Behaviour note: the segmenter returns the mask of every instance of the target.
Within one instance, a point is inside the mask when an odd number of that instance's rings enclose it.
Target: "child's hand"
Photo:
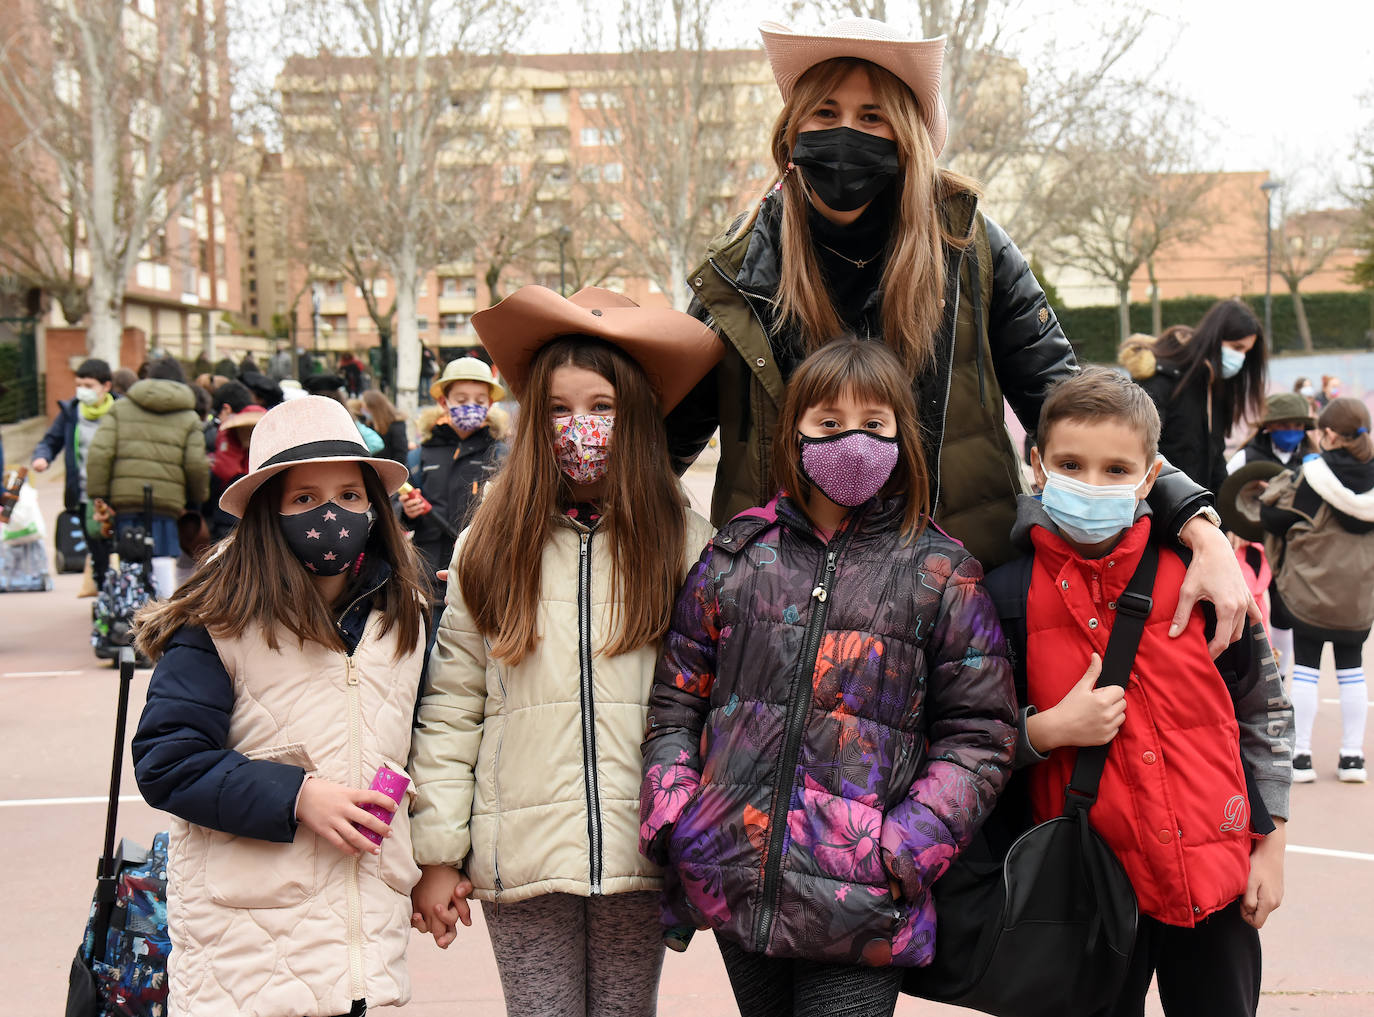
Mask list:
[[[1276,829],[1255,844],[1251,853],[1249,877],[1241,908],[1242,916],[1247,923],[1258,929],[1262,928],[1269,915],[1281,905],[1284,889],[1283,864],[1286,845],[1286,824],[1285,820],[1274,818]]]
[[[1100,689],[1094,688],[1101,673],[1101,657],[1095,652],[1084,675],[1056,706],[1031,716],[1027,723],[1027,732],[1033,747],[1043,753],[1062,746],[1092,746],[1105,744],[1113,738],[1124,722],[1126,707],[1124,688],[1115,685]]]
[[[456,937],[456,930],[459,922],[466,926],[471,926],[470,908],[466,900],[472,890],[472,884],[462,871],[446,865],[421,866],[421,878],[412,890],[412,926],[423,933],[430,932],[439,948],[447,948]]]
[[[311,777],[305,781],[299,796],[296,812],[297,820],[346,855],[356,855],[360,852],[380,854],[380,846],[372,844],[352,824],[357,823],[385,837],[390,835],[389,823],[365,811],[359,806],[373,804],[390,812],[396,809],[396,803],[380,791],[350,788],[327,780]]]
[[[407,518],[413,519],[425,514],[425,506],[424,501],[419,490],[413,490],[408,494],[401,496],[400,503],[403,511]]]

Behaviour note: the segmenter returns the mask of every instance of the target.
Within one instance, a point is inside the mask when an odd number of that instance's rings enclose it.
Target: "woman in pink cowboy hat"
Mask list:
[[[883,341],[900,358],[910,376],[921,417],[933,518],[990,568],[1015,557],[1010,536],[1022,474],[1004,423],[1004,397],[1029,432],[1034,430],[1045,394],[1052,384],[1077,370],[1074,353],[1026,260],[1006,233],[980,210],[976,184],[937,165],[948,131],[940,87],[945,38],[916,40],[879,21],[849,17],[809,35],[769,22],[760,31],[783,101],[769,147],[778,175],[763,199],[707,247],[706,259],[687,279],[695,298],[694,314],[714,327],[728,348],[725,358],[666,421],[676,468],[684,469],[719,428],[721,450],[711,513],[717,525],[774,495],[770,453],[788,378],[806,355],[840,335]],[[1207,492],[1168,467],[1149,498],[1153,511],[1194,554],[1177,619],[1179,631],[1199,596],[1214,602],[1220,620],[1214,653],[1242,632],[1246,611],[1254,607]]]
[[[412,857],[407,800],[400,805],[368,786],[383,765],[400,772],[408,757],[413,712],[425,653],[429,595],[417,558],[389,503],[408,475],[404,465],[370,457],[347,410],[334,399],[306,395],[268,410],[252,431],[248,473],[223,491],[219,507],[241,520],[170,599],[143,611],[137,621],[138,649],[157,663],[132,749],[139,788],[149,803],[173,814],[169,868],[169,1015],[250,1013],[266,1017],[359,1017],[368,1006],[403,1005],[411,995],[405,960],[410,922],[410,890],[421,874]],[[392,812],[389,823],[366,810],[370,806]]]

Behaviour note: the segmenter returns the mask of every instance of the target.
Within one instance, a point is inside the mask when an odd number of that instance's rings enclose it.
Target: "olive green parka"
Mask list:
[[[178,518],[188,506],[203,503],[209,494],[209,470],[201,421],[194,410],[194,395],[187,384],[163,379],[144,379],[131,387],[125,399],[118,400],[106,415],[91,441],[87,462],[87,497],[102,498],[118,512],[141,512],[144,503],[143,486],[152,485],[155,514]]]

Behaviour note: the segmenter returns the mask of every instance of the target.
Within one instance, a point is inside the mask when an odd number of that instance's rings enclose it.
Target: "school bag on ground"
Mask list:
[[[1053,1017],[1096,1013],[1118,997],[1134,944],[1138,917],[1137,899],[1123,866],[1088,820],[1112,742],[1103,746],[1079,748],[1062,815],[1031,827],[1009,844],[994,830],[983,829],[932,888],[937,920],[934,961],[928,967],[912,969],[904,978],[903,993],[980,1010],[1001,1017]],[[1158,562],[1158,547],[1150,542],[1119,604],[1097,686],[1126,685],[1152,601],[1151,595]],[[988,823],[998,821],[999,806]]]
[[[114,660],[118,658],[120,650],[133,644],[132,627],[134,617],[138,610],[154,596],[152,573],[153,529],[152,486],[144,486],[144,511],[141,525],[129,528],[117,537],[116,547],[119,557],[119,565],[108,569],[92,610],[92,644],[97,658]]]
[[[133,650],[125,648],[120,655],[120,681],[111,777],[103,850],[98,864],[97,885],[81,945],[71,965],[65,1017],[162,1017],[167,1011],[167,961],[170,949],[167,925],[167,895],[166,888],[168,833],[158,832],[147,850],[125,839],[115,849],[115,835],[130,686],[134,669]]]
[[[72,510],[63,510],[57,517],[54,535],[54,563],[58,573],[78,573],[84,570],[88,550],[83,513]]]
[[[12,471],[7,478],[7,516],[0,525],[0,592],[32,592],[50,590],[53,584],[44,534],[44,523],[36,491],[20,471]]]

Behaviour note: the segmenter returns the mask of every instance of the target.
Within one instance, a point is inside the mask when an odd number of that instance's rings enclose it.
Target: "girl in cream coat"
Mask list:
[[[403,465],[369,458],[347,411],[336,401],[308,396],[269,410],[253,431],[249,473],[225,490],[220,506],[241,520],[172,598],[145,610],[138,620],[138,648],[157,663],[132,749],[139,789],[150,804],[174,814],[168,865],[169,1013],[175,1017],[327,1017],[407,1002],[411,991],[404,961],[409,931],[409,891],[420,875],[412,858],[405,807],[387,823],[362,807],[396,808],[392,800],[368,787],[382,764],[400,771],[408,749],[413,706],[423,662],[428,599],[417,558],[390,508],[389,498],[407,478]],[[380,836],[376,845],[359,833],[359,825]]]
[[[718,359],[721,347],[710,330],[678,311],[639,309],[611,292],[587,289],[567,300],[542,287],[525,287],[472,321],[504,379],[522,402],[510,455],[455,549],[448,592],[410,759],[417,795],[412,821],[415,855],[423,874],[413,894],[414,923],[446,947],[469,918],[467,896],[481,899],[510,1015],[653,1015],[663,951],[658,925],[659,869],[637,852],[640,748],[656,656],[677,589],[711,532],[707,522],[692,512],[669,466],[661,417]]]

